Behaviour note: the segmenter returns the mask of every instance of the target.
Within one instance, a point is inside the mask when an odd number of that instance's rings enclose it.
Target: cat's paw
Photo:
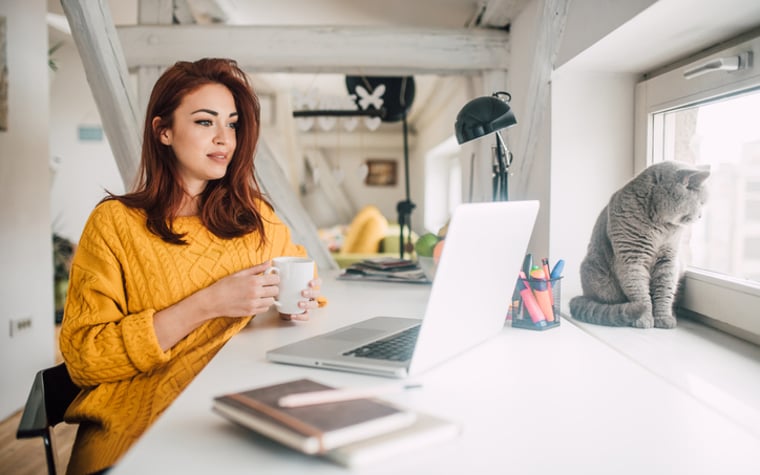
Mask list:
[[[676,318],[672,316],[664,317],[654,319],[654,326],[658,328],[662,328],[669,329],[675,328],[677,326],[677,322]]]
[[[654,326],[654,322],[651,303],[647,301],[638,301],[629,303],[629,309],[632,315],[638,316],[631,324],[633,326],[639,328],[651,328]]]
[[[632,326],[639,328],[646,329],[653,328],[655,324],[655,320],[651,315],[645,315],[639,318],[632,323]]]

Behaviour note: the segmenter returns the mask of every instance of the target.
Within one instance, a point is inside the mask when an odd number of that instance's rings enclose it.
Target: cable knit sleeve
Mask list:
[[[146,309],[134,314],[127,314],[127,297],[124,285],[123,265],[118,261],[116,249],[119,245],[118,235],[106,210],[101,206],[94,211],[85,228],[72,263],[69,287],[60,337],[61,352],[74,381],[81,387],[90,387],[106,382],[114,382],[130,378],[141,372],[146,372],[169,359],[169,353],[161,350],[153,326],[154,309]]]

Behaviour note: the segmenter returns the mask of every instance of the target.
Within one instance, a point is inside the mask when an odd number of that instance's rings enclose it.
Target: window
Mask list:
[[[462,170],[458,154],[459,148],[453,135],[427,153],[425,161],[425,197],[424,224],[427,231],[435,233],[448,222],[454,210],[462,201]]]
[[[637,129],[637,158],[641,166],[663,160],[676,160],[710,168],[711,175],[708,181],[710,196],[701,220],[688,230],[680,255],[686,267],[681,308],[719,327],[760,344],[760,253],[760,68],[752,60],[760,57],[760,38],[737,41],[731,46],[698,58],[692,58],[688,63],[642,81],[637,87],[636,98],[638,108]]]

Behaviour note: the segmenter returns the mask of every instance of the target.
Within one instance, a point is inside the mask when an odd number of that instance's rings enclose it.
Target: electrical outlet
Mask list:
[[[17,319],[10,319],[10,337],[14,337],[25,331],[31,330],[32,324],[32,318],[30,316]]]

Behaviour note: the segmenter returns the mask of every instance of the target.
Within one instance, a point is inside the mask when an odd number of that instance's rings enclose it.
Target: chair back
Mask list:
[[[343,253],[377,253],[379,249],[379,243],[386,234],[388,226],[388,221],[382,214],[378,208],[373,205],[367,205],[359,211],[349,226],[342,246],[340,251]]]
[[[18,439],[25,438],[42,437],[45,445],[48,473],[52,475],[56,474],[55,457],[51,428],[63,421],[63,415],[80,390],[71,379],[65,364],[62,363],[53,367],[38,371],[35,377],[21,417],[16,436]]]

